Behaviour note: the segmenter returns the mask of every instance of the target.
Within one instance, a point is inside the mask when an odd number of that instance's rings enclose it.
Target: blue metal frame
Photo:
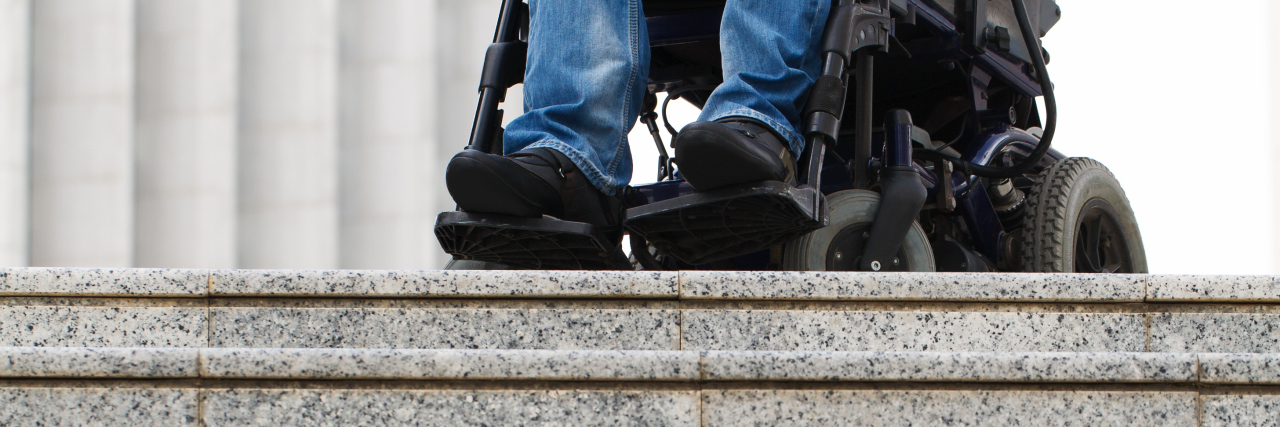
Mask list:
[[[1041,87],[1030,65],[1009,54],[992,50],[980,55],[972,56],[961,50],[961,35],[948,14],[932,0],[892,0],[893,7],[915,13],[915,22],[939,37],[928,43],[914,43],[906,48],[913,58],[940,61],[966,61],[975,67],[975,73],[986,74],[970,79],[975,91],[984,91],[988,82],[999,79],[1026,97],[1041,96]],[[953,194],[957,201],[956,216],[964,222],[978,251],[999,264],[1003,256],[1002,243],[1007,235],[983,185],[975,185],[976,178],[960,170],[951,175]],[[710,9],[683,15],[672,15],[649,18],[647,22],[653,46],[663,46],[717,38],[720,10]],[[996,124],[974,133],[962,158],[977,165],[989,165],[1007,146],[1025,147],[1028,152],[1040,142],[1037,137],[1007,124]],[[682,181],[674,180],[634,187],[632,204],[644,205],[691,194],[694,189]],[[848,167],[828,161],[824,173],[822,192],[828,194],[852,188],[852,181],[825,178],[834,174],[848,173]],[[919,172],[932,200],[940,187],[936,177],[917,161],[914,165]],[[1047,164],[1066,157],[1055,150],[1051,150],[1041,164]],[[872,164],[878,164],[884,153],[874,153]],[[739,261],[760,258],[752,253]]]

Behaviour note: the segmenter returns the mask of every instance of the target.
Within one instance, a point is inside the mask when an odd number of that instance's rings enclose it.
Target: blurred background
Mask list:
[[[442,184],[443,166],[469,136],[484,49],[491,40],[500,0],[0,0],[0,266],[415,269],[441,268],[445,260],[431,231],[437,213],[454,208]],[[1104,3],[1060,0],[1064,18],[1045,40],[1059,100],[1061,126],[1054,146],[1068,155],[1094,157],[1110,167],[1128,192],[1141,226],[1152,273],[1275,274],[1280,267],[1278,215],[1280,159],[1274,122],[1280,111],[1280,6],[1261,0],[1221,0],[1207,10],[1203,2],[1119,0]],[[633,183],[652,182],[656,172],[655,150],[648,134],[638,128],[630,138],[637,163]],[[697,116],[692,105],[674,103],[671,121],[678,127]],[[521,109],[518,87],[506,102],[508,121]]]

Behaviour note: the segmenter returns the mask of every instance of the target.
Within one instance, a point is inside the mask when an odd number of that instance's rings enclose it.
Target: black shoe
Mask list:
[[[580,222],[607,228],[617,227],[620,221],[621,202],[618,197],[607,196],[593,186],[571,160],[554,149],[538,148],[518,152],[506,157],[489,154],[473,150],[464,150],[451,160],[446,171],[446,184],[451,195],[461,210],[466,212],[507,215],[531,218],[548,216],[567,221]]]
[[[715,122],[695,122],[683,127],[674,142],[675,154],[680,173],[689,184],[700,192],[732,185],[761,181],[777,181],[795,185],[795,163],[789,148],[781,136],[760,122],[749,118],[731,117]]]

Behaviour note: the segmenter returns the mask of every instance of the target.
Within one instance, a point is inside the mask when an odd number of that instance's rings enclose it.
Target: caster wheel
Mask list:
[[[1035,178],[1028,197],[1020,245],[1020,262],[1025,272],[1119,273],[1147,273],[1148,269],[1141,235],[1133,212],[1125,193],[1111,172],[1099,162],[1086,158],[1068,158],[1056,162]]]
[[[827,195],[827,202],[829,209],[830,225],[791,241],[785,247],[783,255],[783,269],[793,271],[855,271],[866,243],[866,235],[869,231],[879,207],[880,195],[872,191],[860,190],[848,190]],[[895,265],[884,265],[880,271],[903,271],[932,272],[936,270],[933,254],[926,235],[918,223],[912,225],[895,260]]]
[[[444,268],[444,270],[509,270],[513,268],[499,264],[480,261],[466,260],[450,259]]]

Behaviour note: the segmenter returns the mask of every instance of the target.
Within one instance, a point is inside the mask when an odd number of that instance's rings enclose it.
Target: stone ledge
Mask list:
[[[1147,302],[1229,302],[1233,303],[1256,302],[1280,303],[1280,276],[1221,276],[1199,275],[1153,275],[1148,278],[1146,298]]]
[[[789,272],[737,272],[685,271],[680,273],[681,299],[744,300],[820,300],[843,301],[972,301],[995,302],[1142,302],[1145,291],[1146,275],[1029,274],[893,273]]]
[[[1123,382],[1130,383],[1153,382],[1192,382],[1196,380],[1196,355],[1159,353],[991,353],[869,352],[711,352],[703,354],[703,380],[826,381],[944,381],[1011,382]]]
[[[1280,303],[1280,276],[1113,275],[1014,273],[967,274],[963,273],[768,272],[683,271],[679,272],[492,271],[264,270],[103,269],[34,267],[30,268],[0,268],[0,296],[97,297],[139,297],[420,298],[587,298],[697,300],[1014,302],[1047,303],[1219,302],[1224,303]]]
[[[1280,354],[1205,353],[1199,355],[1200,365],[1199,376],[1202,382],[1212,384],[1258,384],[1275,385],[1280,384]]]
[[[0,378],[125,378],[148,379],[198,378],[213,379],[363,380],[668,381],[764,382],[769,381],[1060,383],[1151,383],[1280,384],[1280,355],[1141,353],[936,353],[914,352],[774,352],[471,350],[306,349],[155,349],[121,348],[8,348],[0,348]]]
[[[554,298],[650,298],[673,299],[677,297],[678,281],[676,272],[488,271],[322,271],[292,270],[216,270],[211,273],[211,292],[213,296],[345,297]]]
[[[139,378],[158,379],[198,377],[197,361],[199,350],[178,348],[94,348],[72,347],[0,347],[0,378]]]
[[[153,269],[102,269],[80,268],[47,268],[34,267],[30,268],[0,268],[0,296],[56,296],[61,297],[80,296],[103,297],[204,297],[209,295],[209,270]]]

